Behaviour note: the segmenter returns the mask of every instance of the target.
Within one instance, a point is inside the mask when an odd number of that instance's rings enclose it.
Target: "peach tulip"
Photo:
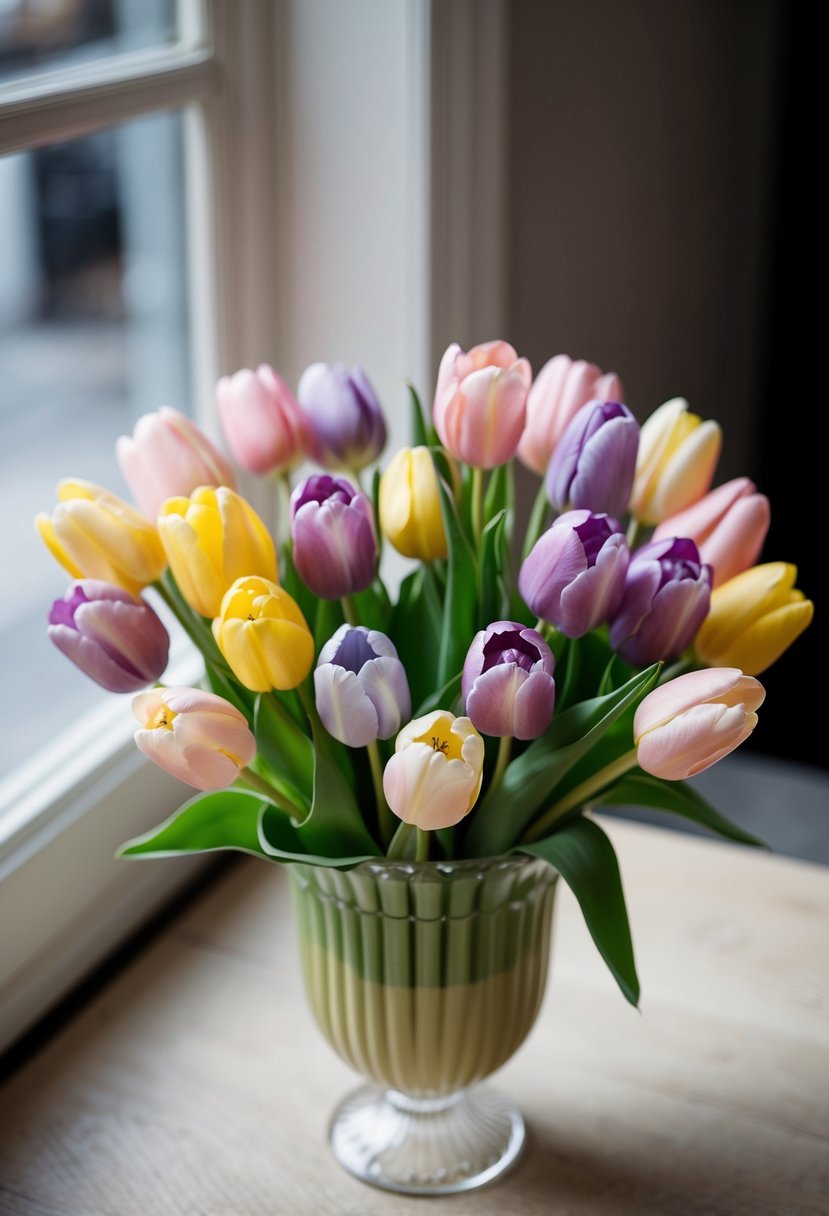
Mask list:
[[[134,735],[138,748],[152,761],[180,780],[201,790],[214,790],[229,786],[256,755],[256,742],[243,714],[223,698],[199,689],[184,687],[154,688],[133,699],[133,713],[141,727]]]
[[[409,723],[397,736],[395,750],[384,771],[383,787],[390,808],[402,820],[426,831],[455,825],[470,811],[480,793],[484,756],[484,742],[468,717],[455,717],[446,711],[436,710]]]
[[[562,353],[549,360],[537,375],[528,394],[526,412],[526,425],[517,450],[518,457],[527,467],[540,475],[544,474],[553,451],[568,425],[583,406],[591,401],[624,401],[624,391],[619,377],[614,373],[603,374],[594,364],[581,360],[574,361]]]
[[[269,364],[261,363],[255,371],[244,369],[220,379],[216,389],[218,410],[224,436],[237,463],[248,471],[258,475],[285,472],[303,461],[311,449],[313,441],[311,429],[307,417],[283,378]]]
[[[515,454],[525,425],[527,396],[531,381],[531,368],[527,359],[519,358],[510,343],[499,340],[476,346],[465,353],[456,342],[449,346],[441,360],[433,408],[434,424],[444,447],[456,458],[478,468],[489,469],[507,462]]]
[[[639,766],[648,773],[666,780],[683,780],[707,769],[740,745],[757,725],[757,710],[765,698],[765,692],[759,681],[742,673],[738,668],[722,667],[687,673],[659,687],[645,697],[636,711],[633,730]]]
[[[713,584],[715,588],[753,565],[761,550],[770,522],[770,506],[767,497],[757,493],[755,484],[749,479],[744,477],[732,480],[711,491],[693,505],[663,521],[654,531],[653,540],[674,536],[690,538],[697,544],[702,561],[711,565],[713,570]]]
[[[200,485],[235,487],[235,479],[230,464],[201,430],[185,415],[170,407],[163,407],[158,411],[141,416],[135,425],[132,437],[122,436],[116,442],[116,454],[121,471],[140,510],[151,519],[155,519],[161,505],[167,498],[177,495],[188,495]]]

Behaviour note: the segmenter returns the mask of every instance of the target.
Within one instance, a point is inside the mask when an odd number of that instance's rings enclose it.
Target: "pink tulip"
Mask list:
[[[639,766],[648,773],[667,780],[683,780],[707,769],[739,746],[757,725],[757,710],[765,698],[763,686],[753,677],[744,675],[738,668],[722,667],[692,672],[678,677],[653,691],[642,701],[635,714],[633,731]]]
[[[237,463],[250,472],[259,475],[284,472],[302,462],[312,447],[312,434],[306,416],[283,379],[270,365],[263,363],[254,371],[243,369],[220,379],[216,389],[219,414],[224,436]]]
[[[235,487],[235,478],[229,463],[202,431],[187,417],[175,409],[164,407],[157,411],[138,418],[132,437],[122,436],[117,440],[116,455],[123,475],[141,512],[154,521],[161,506],[167,498],[180,495],[188,496],[200,485]]]
[[[519,459],[529,468],[540,475],[544,474],[555,446],[569,424],[582,407],[590,401],[624,401],[624,389],[616,373],[603,374],[597,366],[582,360],[574,361],[562,353],[549,360],[535,378],[527,399],[526,425],[517,452]]]
[[[242,713],[221,697],[195,688],[173,687],[153,689],[138,695],[133,701],[133,712],[141,727],[135,734],[135,741],[139,749],[155,763],[180,780],[202,790],[214,790],[229,786],[256,755],[256,742]]]
[[[756,487],[750,479],[743,477],[728,482],[711,491],[691,506],[663,521],[655,530],[653,540],[671,536],[688,537],[696,542],[702,561],[713,567],[713,586],[717,587],[755,564],[763,545],[770,521],[770,503],[764,495],[756,493]]]
[[[527,396],[531,381],[531,369],[528,360],[518,357],[513,347],[505,341],[499,340],[473,347],[467,354],[455,343],[449,346],[441,360],[433,408],[434,423],[443,446],[456,458],[475,467],[487,469],[506,463],[516,452],[525,424]]]

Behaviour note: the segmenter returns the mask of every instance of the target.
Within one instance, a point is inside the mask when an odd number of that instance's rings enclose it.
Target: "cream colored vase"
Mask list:
[[[421,1194],[446,1194],[483,1185],[514,1163],[524,1142],[524,1126],[520,1113],[496,1091],[476,1084],[503,1065],[521,1045],[536,1019],[545,989],[557,873],[546,863],[526,855],[443,863],[369,862],[346,872],[298,864],[291,868],[305,982],[310,1003],[321,1030],[338,1054],[371,1082],[348,1097],[335,1113],[329,1135],[339,1162],[361,1179],[392,1190]]]

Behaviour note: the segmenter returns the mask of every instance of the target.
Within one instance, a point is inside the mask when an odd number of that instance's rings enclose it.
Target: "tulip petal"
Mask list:
[[[363,666],[357,677],[376,712],[376,737],[387,739],[398,731],[402,721],[408,720],[411,712],[411,698],[405,671],[401,661],[396,657],[382,656],[370,661]]]
[[[350,747],[364,747],[378,738],[378,714],[368,694],[355,673],[347,669],[329,663],[317,668],[314,673],[315,698],[318,712],[325,728],[333,737]]]
[[[640,767],[652,774],[667,780],[684,780],[710,767],[739,746],[753,730],[757,722],[757,715],[738,705],[730,707],[710,703],[695,706],[663,725],[658,730],[644,735],[638,745],[637,756]]]

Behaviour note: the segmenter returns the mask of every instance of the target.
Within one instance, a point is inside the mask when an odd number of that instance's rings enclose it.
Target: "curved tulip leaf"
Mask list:
[[[429,423],[418,394],[414,386],[408,382],[408,389],[410,397],[411,423],[411,446],[423,446],[430,447],[438,444],[439,440],[433,426]]]
[[[146,833],[128,841],[117,850],[116,857],[168,857],[226,849],[242,851],[262,857],[267,855],[259,843],[258,827],[261,810],[266,804],[259,793],[233,788],[196,795],[161,824]]]
[[[438,685],[437,674],[443,611],[432,580],[427,589],[428,569],[421,567],[405,577],[401,585],[398,601],[393,611],[388,635],[394,643],[408,676],[413,705],[420,705]]]
[[[261,851],[270,859],[285,863],[301,862],[307,864],[342,869],[350,868],[362,862],[376,859],[377,853],[348,856],[329,856],[307,851],[300,833],[279,810],[271,805],[262,803],[258,824],[258,841]]]
[[[750,846],[768,849],[768,845],[732,822],[713,807],[692,787],[683,781],[669,782],[635,769],[595,801],[607,805],[622,805],[660,809],[682,816],[713,832],[733,841]]]
[[[378,856],[381,852],[369,832],[353,793],[352,787],[333,755],[329,737],[319,722],[314,719],[312,727],[315,762],[314,768],[313,799],[309,815],[297,828],[303,851],[328,858],[359,855]]]
[[[558,871],[577,899],[591,936],[625,997],[633,1005],[638,1007],[640,987],[635,965],[630,929],[619,867],[613,846],[604,831],[592,820],[579,815],[543,840],[513,850],[543,858]]]
[[[509,596],[504,579],[509,567],[508,536],[507,532],[508,512],[506,508],[502,508],[486,525],[483,532],[481,555],[481,619],[487,623],[498,620],[507,619],[509,610]]]
[[[297,724],[290,713],[278,699],[278,694],[259,694],[255,705],[253,726],[259,756],[276,776],[284,778],[287,784],[298,792],[307,807],[311,799],[314,761],[313,746],[309,737]]]
[[[454,672],[461,671],[468,647],[477,629],[477,597],[478,575],[475,557],[463,531],[449,483],[442,474],[440,467],[436,464],[443,522],[447,541],[448,554],[446,588],[436,682],[439,687],[449,680]]]

